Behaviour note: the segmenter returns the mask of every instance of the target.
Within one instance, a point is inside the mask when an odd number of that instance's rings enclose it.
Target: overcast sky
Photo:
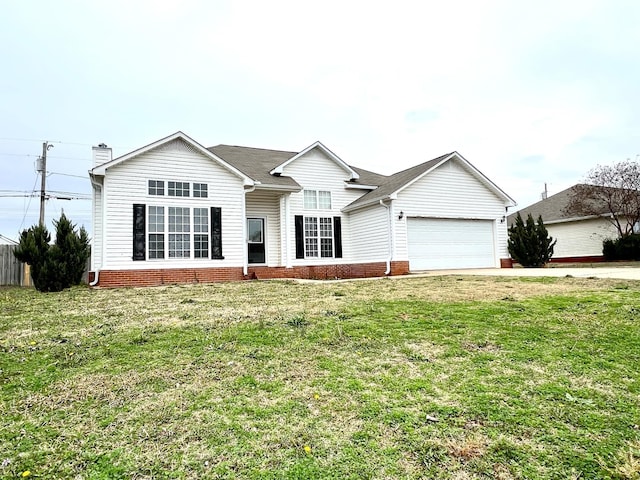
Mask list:
[[[388,174],[456,150],[518,202],[519,209],[539,200],[546,181],[551,195],[582,180],[590,168],[635,157],[640,151],[640,4],[637,0],[581,1],[348,1],[200,1],[196,0],[18,1],[0,0],[0,234],[11,238],[38,221],[40,198],[6,197],[41,188],[34,166],[45,139],[55,146],[48,152],[48,189],[87,198],[91,191],[88,175],[92,145],[107,143],[118,156],[180,130],[205,146],[228,144],[297,151],[319,140],[349,164]],[[46,203],[47,225],[64,210],[73,221],[90,229],[90,201],[52,199]]]

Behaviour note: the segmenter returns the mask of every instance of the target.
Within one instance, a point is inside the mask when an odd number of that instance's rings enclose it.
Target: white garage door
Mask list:
[[[494,243],[493,222],[489,220],[471,220],[420,218],[408,218],[408,242],[410,270],[444,269],[461,268],[482,268],[495,266]]]

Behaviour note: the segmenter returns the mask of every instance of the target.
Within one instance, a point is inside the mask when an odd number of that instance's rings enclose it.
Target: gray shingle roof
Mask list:
[[[264,184],[291,187],[301,187],[294,179],[284,176],[279,177],[268,173],[276,167],[298,154],[300,152],[282,151],[248,147],[225,145],[216,145],[207,149],[249,177]],[[357,180],[352,182],[353,184],[378,186],[389,177],[372,172],[361,168],[350,166],[361,177]]]
[[[576,186],[572,186],[562,191],[522,209],[509,215],[508,220],[509,227],[514,223],[518,212],[519,212],[525,221],[530,212],[535,221],[541,215],[544,223],[547,223],[576,218],[575,214],[566,213],[565,210],[569,203],[572,193],[572,189]],[[601,213],[603,214],[608,212],[606,205],[603,204]]]
[[[275,185],[285,187],[301,187],[298,183],[290,177],[282,176],[278,177],[269,173],[271,170],[297,154],[297,152],[281,151],[239,146],[223,145],[212,146],[206,149],[211,152],[252,179],[266,185]]]
[[[272,150],[248,147],[225,145],[218,145],[207,149],[249,177],[265,185],[271,185],[292,188],[301,186],[291,177],[270,175],[270,171],[295,156],[299,152]],[[386,198],[439,163],[454,152],[433,159],[388,176],[382,175],[359,167],[349,166],[360,176],[350,184],[378,187],[364,194],[364,195],[347,206],[349,209],[377,202]]]

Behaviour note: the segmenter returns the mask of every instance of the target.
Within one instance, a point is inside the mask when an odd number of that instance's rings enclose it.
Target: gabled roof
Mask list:
[[[271,175],[269,171],[296,155],[296,152],[271,150],[248,147],[225,145],[216,145],[218,146],[209,147],[208,150],[260,184],[276,186],[287,188],[298,191],[302,188],[292,177]]]
[[[159,147],[174,140],[180,139],[204,156],[209,158],[213,161],[240,178],[244,181],[245,185],[253,185],[254,181],[248,176],[210,151],[182,132],[179,131],[173,134],[112,160],[101,165],[97,166],[90,170],[90,174],[95,175],[105,175],[106,170]]]
[[[385,177],[378,188],[364,195],[345,207],[343,211],[349,211],[366,206],[377,203],[382,200],[391,199],[400,192],[432,171],[439,166],[453,159],[457,159],[469,168],[471,172],[491,190],[504,200],[507,204],[511,206],[516,204],[516,202],[492,182],[463,157],[458,152],[451,152],[394,174],[388,177]]]
[[[332,160],[349,174],[351,180],[357,180],[359,176],[358,173],[319,141],[316,141],[305,149],[273,168],[269,173],[273,175],[279,175],[283,173],[285,167],[310,151],[317,148],[322,151]]]
[[[566,211],[568,205],[573,193],[573,189],[582,184],[577,184],[553,195],[539,201],[531,205],[509,215],[508,222],[509,227],[514,223],[518,212],[525,221],[530,213],[535,221],[541,215],[544,223],[559,223],[563,221],[573,221],[582,218],[591,218],[589,217],[579,217]],[[604,203],[596,209],[601,215],[605,215],[610,212]]]

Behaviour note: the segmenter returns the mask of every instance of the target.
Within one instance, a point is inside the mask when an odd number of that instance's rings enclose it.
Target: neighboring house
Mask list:
[[[618,232],[608,219],[610,215],[605,205],[602,206],[601,215],[577,216],[565,212],[571,198],[573,186],[558,193],[518,211],[525,222],[530,212],[536,221],[541,216],[550,236],[557,240],[551,262],[576,262],[603,261],[602,249],[604,240],[618,238]],[[518,212],[509,215],[508,223],[509,227],[514,223]]]
[[[89,171],[93,187],[93,237],[91,285],[103,286],[146,285],[259,278],[346,278],[404,274],[414,270],[501,266],[501,260],[508,265],[506,210],[516,202],[455,151],[390,176],[381,175],[351,166],[318,141],[298,153],[223,145],[205,148],[183,133],[178,132],[113,160],[106,144],[93,148],[93,168]]]

